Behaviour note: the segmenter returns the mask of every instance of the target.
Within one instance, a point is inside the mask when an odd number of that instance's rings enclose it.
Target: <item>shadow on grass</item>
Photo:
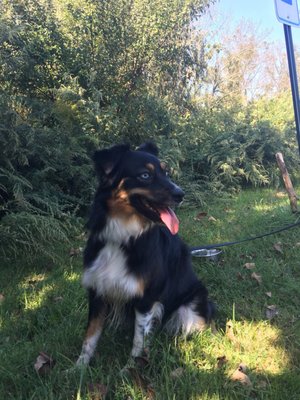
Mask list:
[[[1,271],[3,278],[0,291],[4,298],[1,303],[1,333],[0,398],[11,399],[88,399],[87,388],[89,384],[102,384],[108,387],[107,399],[142,399],[146,398],[190,400],[195,399],[243,399],[300,400],[299,366],[300,362],[300,324],[299,320],[300,298],[300,267],[298,253],[294,246],[299,239],[295,230],[278,236],[227,249],[216,264],[194,259],[195,269],[203,279],[218,307],[217,323],[218,333],[215,337],[209,333],[194,336],[189,340],[169,338],[162,333],[157,334],[154,341],[149,365],[140,372],[153,389],[151,396],[144,387],[120,376],[120,370],[126,364],[131,346],[132,332],[106,330],[99,344],[97,353],[91,365],[83,375],[80,371],[65,373],[74,363],[80,351],[87,317],[87,305],[84,292],[80,284],[81,264],[80,257],[46,268],[42,265],[13,267],[3,264]],[[233,232],[255,233],[270,225],[270,220],[266,218],[262,207],[257,207],[255,219],[245,205],[244,210],[245,216],[238,221],[230,214],[230,226],[234,227]],[[192,244],[192,237],[203,237],[203,231],[210,229],[211,236],[220,240],[235,239],[228,233],[224,237],[218,221],[225,225],[221,213],[214,212],[215,224],[201,222],[190,232],[186,230],[186,241]],[[57,362],[52,371],[44,376],[39,376],[34,369],[34,364],[40,350],[48,354]],[[231,380],[232,374],[241,362],[246,363],[252,385],[248,388]],[[225,326],[228,319],[234,322],[236,342],[229,340],[225,333]],[[265,308],[274,303],[280,312],[272,321],[266,321]],[[251,272],[243,267],[246,262],[255,263],[255,272],[262,277],[261,285],[251,278]],[[277,254],[272,246],[280,240],[284,253]],[[217,358],[225,356],[227,361],[223,366],[217,366]],[[255,221],[243,231],[247,219]],[[265,296],[271,292],[272,298]],[[283,222],[283,216],[278,222]]]

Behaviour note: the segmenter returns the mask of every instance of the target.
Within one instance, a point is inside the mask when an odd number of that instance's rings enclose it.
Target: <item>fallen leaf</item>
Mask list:
[[[107,395],[108,390],[107,386],[100,383],[91,383],[89,384],[88,385],[88,390],[91,400],[101,400],[105,399],[106,393]]]
[[[172,378],[176,379],[181,377],[183,375],[184,371],[185,370],[181,367],[180,367],[178,368],[177,368],[170,373],[171,378]]]
[[[248,376],[245,372],[247,368],[246,367],[244,364],[240,364],[236,371],[232,374],[231,378],[233,381],[237,381],[246,386],[252,386],[252,384]]]
[[[238,280],[245,280],[244,276],[239,272],[238,271],[237,276]]]
[[[239,363],[238,370],[244,373],[248,372],[247,371],[247,365],[243,363],[241,363],[240,365]]]
[[[273,319],[275,317],[279,314],[279,312],[276,305],[269,305],[271,306],[267,306],[266,313],[266,318],[269,320]]]
[[[201,220],[206,217],[207,217],[207,213],[205,212],[201,212],[197,214],[195,218],[197,220]]]
[[[283,243],[279,242],[275,244],[274,243],[273,247],[278,253],[283,254],[282,244]]]
[[[272,292],[267,292],[265,293],[270,299],[272,296]]]
[[[217,368],[222,368],[225,364],[226,366],[227,361],[228,361],[226,357],[227,356],[221,356],[217,358]]]
[[[225,334],[228,339],[233,342],[236,341],[236,340],[233,329],[233,325],[232,321],[228,321],[226,324],[226,330]]]
[[[135,368],[128,368],[128,371],[133,381],[136,386],[147,394],[147,399],[151,400],[155,398],[155,393],[153,388],[147,379]]]
[[[260,285],[262,282],[262,277],[254,272],[251,274],[251,278],[255,280],[256,280],[256,282]]]
[[[300,242],[298,242],[294,245],[297,247],[300,247]]]
[[[0,294],[0,304],[2,304],[5,299],[5,297],[1,292]]]
[[[214,216],[209,216],[208,221],[212,222],[216,222],[217,221],[216,218],[212,217]]]
[[[245,263],[244,266],[244,268],[248,269],[246,270],[251,270],[255,268],[255,263]]]
[[[39,356],[38,356],[34,365],[34,367],[36,371],[39,375],[44,375],[48,374],[55,364],[55,361],[49,356],[45,353],[40,351]]]

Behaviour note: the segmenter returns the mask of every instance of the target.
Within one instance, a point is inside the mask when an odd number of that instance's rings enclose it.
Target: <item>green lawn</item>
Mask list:
[[[106,399],[127,400],[133,399],[184,400],[249,399],[300,400],[300,240],[299,227],[277,235],[225,248],[217,263],[194,257],[195,268],[209,289],[211,297],[217,303],[216,332],[210,330],[187,339],[167,337],[163,332],[155,335],[151,349],[150,360],[135,368],[128,378],[119,372],[126,363],[131,347],[132,332],[106,330],[98,347],[98,352],[86,372],[72,369],[81,347],[87,316],[85,293],[80,284],[81,266],[81,255],[69,257],[70,247],[77,248],[85,244],[76,237],[71,245],[66,244],[57,250],[63,261],[55,263],[42,259],[24,263],[21,254],[18,261],[1,262],[0,301],[1,318],[0,349],[0,399],[54,399],[101,399],[107,389]],[[181,221],[181,234],[190,245],[213,243],[239,239],[271,230],[295,221],[298,217],[290,212],[287,196],[279,194],[274,190],[244,191],[235,198],[218,198],[208,202],[206,207],[195,209],[182,208],[178,214]],[[44,352],[56,362],[42,375],[35,372],[34,365],[40,352]],[[247,386],[233,379],[233,374],[241,363],[246,365]],[[276,315],[271,319],[267,319],[267,311]],[[206,212],[206,216],[196,217],[201,212]]]

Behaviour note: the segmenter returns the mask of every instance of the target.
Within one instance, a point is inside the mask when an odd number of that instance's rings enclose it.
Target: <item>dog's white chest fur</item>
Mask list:
[[[86,269],[83,275],[82,283],[84,287],[96,290],[97,294],[108,298],[115,301],[119,300],[120,301],[128,300],[134,297],[142,295],[142,291],[141,282],[132,274],[128,270],[126,263],[126,256],[117,244],[106,244],[90,267]]]
[[[131,226],[123,227],[119,221],[114,220],[110,220],[100,235],[100,239],[108,241],[103,249],[101,250],[91,266],[86,269],[83,275],[82,281],[83,287],[95,289],[97,294],[107,298],[113,301],[118,301],[122,302],[138,296],[142,296],[143,292],[143,286],[141,280],[128,271],[126,256],[120,246],[121,243],[127,243],[131,237],[137,237],[142,231],[141,227],[138,227],[136,222]]]

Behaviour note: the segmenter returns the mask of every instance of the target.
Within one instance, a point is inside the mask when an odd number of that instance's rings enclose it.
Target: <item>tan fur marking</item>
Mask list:
[[[121,182],[118,189],[112,194],[112,198],[108,200],[108,204],[110,212],[111,217],[121,217],[125,219],[132,216],[135,212],[132,206],[130,205],[127,192],[123,189],[121,187]]]
[[[146,190],[137,188],[132,190],[128,192],[121,188],[123,181],[121,181],[117,190],[112,194],[112,198],[108,200],[109,213],[112,218],[118,218],[122,220],[126,224],[130,224],[133,220],[138,220],[144,228],[148,223],[148,222],[142,215],[138,214],[134,208],[131,205],[129,201],[129,196],[135,194],[139,194],[145,196],[149,196],[149,192]]]
[[[105,318],[104,315],[102,315],[100,316],[95,318],[90,321],[86,332],[86,338],[92,337],[99,329],[101,331],[103,327]]]
[[[128,193],[129,196],[132,195],[138,194],[143,196],[149,199],[155,200],[154,199],[154,197],[150,191],[146,189],[142,188],[133,188],[135,189],[131,189]]]
[[[151,163],[147,163],[146,166],[149,170],[149,171],[154,172],[155,170],[155,166]]]
[[[144,293],[145,287],[145,281],[142,279],[140,279],[139,282],[139,295],[142,297]]]

